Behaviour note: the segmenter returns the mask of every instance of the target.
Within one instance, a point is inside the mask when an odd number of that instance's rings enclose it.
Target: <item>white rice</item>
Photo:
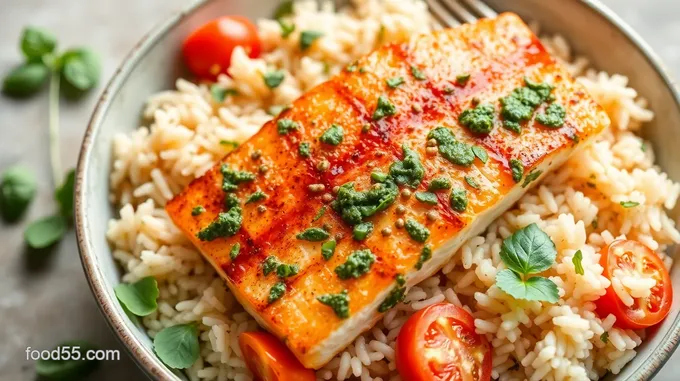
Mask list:
[[[395,340],[403,323],[414,311],[445,300],[472,312],[478,334],[485,334],[494,347],[493,377],[502,380],[596,380],[608,372],[616,373],[636,355],[635,349],[645,337],[645,332],[614,328],[615,316],[600,318],[594,311],[594,303],[610,284],[599,264],[599,249],[619,236],[638,240],[654,250],[669,266],[672,260],[662,253],[668,245],[680,242],[680,234],[665,211],[674,207],[680,186],[654,165],[654,152],[637,134],[654,116],[634,89],[627,86],[627,77],[589,70],[586,58],[572,56],[567,42],[558,36],[543,39],[551,52],[560,58],[609,114],[613,125],[600,138],[575,156],[488,227],[484,234],[469,240],[443,269],[444,278],[435,276],[412,288],[407,296],[408,303],[397,306],[316,374],[321,379],[400,380],[394,361]],[[160,283],[159,309],[142,320],[151,337],[166,326],[194,321],[200,324],[201,357],[187,372],[191,380],[251,380],[237,343],[239,333],[259,329],[255,322],[241,307],[219,277],[169,219],[162,207],[170,198],[232,149],[219,141],[244,141],[271,117],[264,111],[272,105],[286,105],[315,84],[321,83],[357,57],[370,52],[379,42],[405,41],[410,35],[430,30],[427,8],[421,1],[386,0],[356,0],[356,10],[337,13],[325,2],[319,10],[313,1],[298,3],[295,16],[296,30],[313,29],[326,33],[303,57],[297,52],[298,32],[283,40],[277,23],[271,20],[259,21],[261,39],[267,52],[259,59],[249,59],[241,48],[234,52],[229,76],[221,76],[218,81],[224,87],[237,89],[240,95],[216,105],[205,86],[178,79],[177,89],[156,94],[149,99],[144,114],[149,124],[131,133],[114,137],[114,161],[111,176],[111,200],[120,206],[120,218],[110,221],[108,235],[115,257],[124,268],[123,282],[131,282],[152,274]],[[502,239],[530,223],[537,223],[555,242],[559,255],[548,275],[559,286],[560,300],[555,304],[515,300],[493,285],[496,272],[504,268],[499,253]],[[648,294],[655,281],[618,272],[613,279],[615,290],[624,302]],[[286,71],[284,84],[272,91],[264,85],[260,73],[273,66]],[[585,275],[577,275],[571,260],[577,249],[582,251]],[[639,201],[639,207],[623,209],[620,201]],[[600,339],[607,332],[607,344]]]

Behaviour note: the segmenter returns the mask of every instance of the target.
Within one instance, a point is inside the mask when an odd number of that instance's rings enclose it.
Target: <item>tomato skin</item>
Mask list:
[[[467,337],[473,337],[477,344],[474,348],[465,347],[471,351],[475,348],[483,352],[482,364],[478,364],[481,374],[477,381],[487,381],[491,380],[492,364],[492,349],[485,337],[475,333],[474,318],[466,311],[450,303],[439,303],[427,307],[417,312],[409,318],[402,328],[397,338],[396,353],[396,365],[402,380],[417,381],[433,381],[443,379],[433,372],[427,360],[424,356],[426,345],[426,336],[435,322],[440,318],[446,318],[458,324],[464,331]],[[453,340],[462,341],[454,337]],[[427,349],[433,348],[427,345]]]
[[[256,26],[249,20],[242,16],[224,16],[208,22],[195,30],[186,38],[183,44],[182,51],[185,63],[192,73],[202,79],[215,80],[220,73],[227,73],[231,60],[232,52],[236,46],[242,46],[251,58],[259,57],[261,50],[261,45]]]
[[[597,314],[603,319],[612,313],[616,318],[615,326],[624,329],[643,329],[657,324],[663,320],[670,312],[673,296],[672,285],[669,274],[662,260],[648,247],[634,240],[617,240],[601,249],[600,265],[604,268],[603,275],[611,280],[615,269],[626,265],[627,263],[622,264],[623,259],[618,253],[631,253],[636,261],[644,261],[648,270],[654,272],[657,284],[652,290],[652,296],[654,300],[654,311],[649,310],[646,300],[635,299],[637,303],[643,303],[642,308],[634,309],[625,305],[617,295],[611,284],[606,290],[606,294],[596,301]],[[628,262],[634,265],[639,262]]]
[[[271,334],[266,332],[244,332],[239,335],[239,344],[245,361],[249,370],[253,373],[255,381],[315,381],[316,377],[314,371],[303,366],[284,344]]]

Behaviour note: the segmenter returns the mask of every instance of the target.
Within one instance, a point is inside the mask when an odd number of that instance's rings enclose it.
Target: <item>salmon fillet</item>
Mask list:
[[[220,274],[241,304],[263,327],[280,338],[306,367],[319,369],[400,301],[407,289],[437,272],[467,239],[478,234],[522,196],[537,181],[609,124],[606,114],[553,58],[517,15],[504,14],[499,17],[415,37],[409,43],[387,45],[362,58],[325,83],[313,88],[173,199],[165,210]]]

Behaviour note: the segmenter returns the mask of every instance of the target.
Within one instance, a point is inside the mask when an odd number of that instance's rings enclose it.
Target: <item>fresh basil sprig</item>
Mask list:
[[[559,298],[558,290],[556,284],[549,279],[541,276],[529,276],[549,269],[555,261],[557,252],[554,243],[547,234],[540,229],[535,223],[519,230],[504,240],[501,248],[500,257],[508,268],[499,272],[496,276],[496,285],[502,290],[517,299],[544,301],[555,303]]]
[[[23,215],[36,194],[36,180],[32,172],[25,168],[20,166],[14,166],[5,171],[0,182],[0,214],[6,222],[15,222]]]
[[[199,357],[199,350],[198,329],[195,323],[190,324],[181,324],[165,328],[156,334],[153,342],[155,351],[159,358],[167,365],[172,368],[179,369],[189,368]]]
[[[134,283],[129,284],[123,283],[119,284],[114,288],[114,292],[118,300],[122,304],[132,313],[137,316],[146,316],[154,312],[157,308],[157,299],[159,295],[159,290],[156,279],[151,276],[142,279]]]

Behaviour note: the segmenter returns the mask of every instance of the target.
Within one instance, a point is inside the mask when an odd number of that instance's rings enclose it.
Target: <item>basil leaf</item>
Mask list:
[[[60,188],[55,190],[55,199],[59,205],[60,214],[69,221],[73,219],[74,194],[75,170],[71,169],[67,174],[63,183]]]
[[[432,205],[434,205],[438,204],[438,200],[436,195],[434,193],[430,192],[416,192],[415,195],[416,199],[421,202]]]
[[[44,29],[29,26],[29,27],[24,28],[22,35],[20,44],[21,50],[28,61],[35,62],[42,59],[43,56],[53,52],[57,45],[56,37],[50,32]]]
[[[18,166],[7,169],[4,173],[0,185],[0,215],[8,222],[13,222],[19,219],[25,212],[35,195],[36,191],[36,181],[32,172],[25,168]]]
[[[524,275],[538,273],[551,267],[555,260],[557,253],[555,245],[548,235],[544,232],[534,223],[524,228],[517,231],[503,241],[500,254],[501,258],[508,268]]]
[[[583,257],[581,250],[578,250],[574,255],[572,259],[572,263],[574,264],[575,272],[580,275],[584,275],[584,269],[582,265],[582,261]]]
[[[93,51],[84,48],[67,51],[61,58],[62,65],[61,72],[62,76],[66,83],[73,88],[70,90],[75,90],[78,95],[95,87],[99,80],[101,73],[101,64],[98,56]]]
[[[154,312],[157,308],[157,299],[159,295],[159,291],[156,279],[150,276],[131,284],[121,283],[114,287],[114,292],[119,302],[125,306],[129,311],[138,316],[146,316]]]
[[[40,249],[48,247],[59,241],[67,231],[67,222],[63,216],[59,215],[54,215],[37,220],[30,224],[26,229],[24,233],[24,237],[27,244],[34,249]]]
[[[41,358],[35,362],[35,370],[38,375],[48,380],[82,380],[94,370],[100,361],[94,360],[88,360],[86,356],[88,351],[97,350],[99,349],[88,342],[80,340],[72,340],[59,345],[49,353],[57,352],[60,354],[57,360],[51,358],[46,360]]]
[[[167,366],[177,369],[185,369],[191,366],[199,358],[199,349],[198,330],[196,324],[181,324],[165,328],[156,334],[153,342],[155,351],[158,356]]]
[[[23,97],[31,95],[41,89],[48,78],[50,73],[46,65],[42,63],[27,63],[14,69],[4,79],[2,92],[7,95],[17,97]]]
[[[523,281],[519,274],[509,269],[506,269],[499,272],[496,276],[496,285],[503,291],[517,299],[544,301],[554,303],[559,300],[558,290],[556,284],[547,278],[535,276]]]
[[[480,159],[483,163],[487,163],[487,162],[489,158],[487,151],[482,147],[478,146],[472,146],[472,151],[476,157]]]

